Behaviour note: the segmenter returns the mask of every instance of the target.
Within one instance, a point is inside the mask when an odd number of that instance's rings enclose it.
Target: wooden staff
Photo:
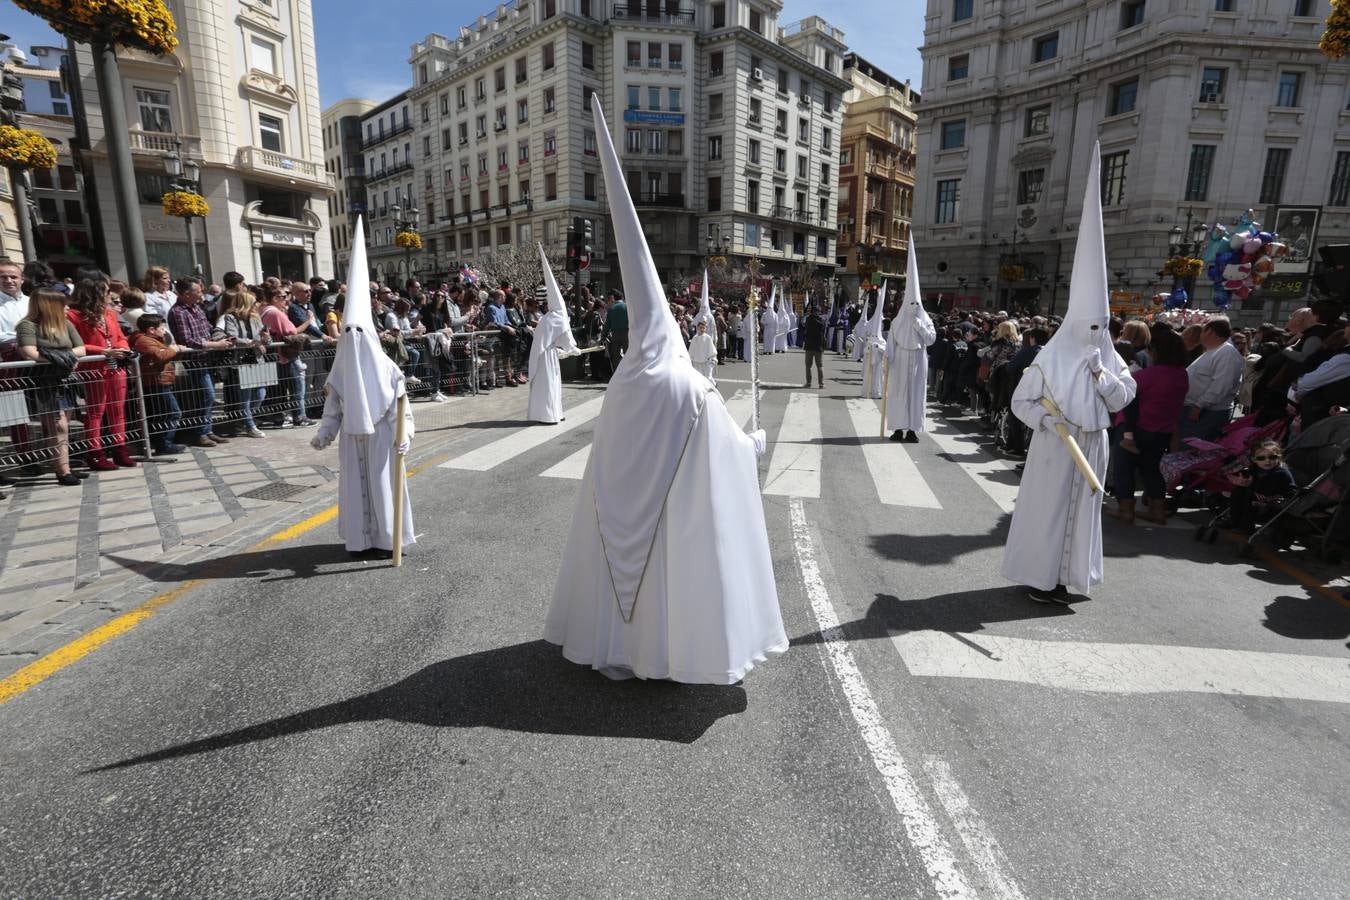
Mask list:
[[[1062,422],[1058,422],[1054,428],[1061,439],[1078,469],[1093,492],[1104,493],[1103,487],[1075,439],[1069,432],[1067,426]],[[1052,416],[1062,417],[1062,412],[1052,399],[1043,396],[1039,402]]]
[[[560,357],[572,357],[604,351],[608,349],[605,345],[597,345],[592,347],[583,349],[579,349],[575,351],[566,351],[560,352]]]
[[[405,434],[405,420],[407,397],[406,391],[398,397],[396,409],[396,436],[394,448],[394,464],[392,468],[393,522],[392,563],[394,567],[400,567],[402,562],[402,543],[404,519],[402,512],[405,485],[404,464],[404,456],[399,450],[403,443]]]
[[[889,373],[890,365],[889,352],[884,355],[884,365],[883,392],[881,400],[881,426],[880,437],[885,438],[888,403],[889,387]]]

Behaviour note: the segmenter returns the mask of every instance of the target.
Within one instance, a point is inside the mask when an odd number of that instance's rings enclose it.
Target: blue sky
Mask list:
[[[406,62],[410,45],[432,31],[450,35],[496,6],[493,0],[450,0],[432,4],[424,0],[313,0],[319,58],[321,99],[324,106],[350,95],[382,101],[407,86],[411,80]],[[921,79],[921,63],[917,47],[922,41],[924,0],[850,0],[838,6],[818,0],[786,0],[780,22],[785,24],[816,13],[844,31],[851,48],[900,80],[910,78],[917,90]],[[8,3],[0,3],[0,31],[25,50],[31,45],[61,42],[41,21]]]

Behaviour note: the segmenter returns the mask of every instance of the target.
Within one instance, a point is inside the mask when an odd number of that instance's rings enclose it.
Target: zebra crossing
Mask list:
[[[1011,512],[1017,491],[1016,465],[987,452],[973,435],[930,421],[920,444],[894,443],[883,435],[879,401],[856,398],[843,399],[841,416],[839,400],[810,391],[768,391],[761,388],[761,405],[770,442],[761,492],[767,496],[820,499],[828,465],[834,468],[838,453],[862,453],[858,463],[868,474],[878,502],[884,506],[922,510],[944,510],[943,494],[951,505],[967,501],[970,492],[956,489],[951,472],[963,473],[1000,511]],[[574,431],[592,428],[604,399],[596,396],[567,409],[565,419],[555,427],[521,423],[521,427],[440,463],[440,468],[486,472],[532,452],[565,445],[557,439]],[[584,476],[591,450],[590,442],[546,466],[542,460],[538,477],[578,481]],[[751,413],[751,389],[741,387],[724,400],[729,413],[741,427],[747,427]],[[852,433],[838,431],[842,421]],[[849,462],[842,462],[842,469],[851,471]]]

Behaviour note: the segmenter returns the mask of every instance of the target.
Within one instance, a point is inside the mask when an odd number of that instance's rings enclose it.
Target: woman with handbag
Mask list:
[[[240,290],[222,295],[222,313],[216,325],[216,330],[235,340],[236,355],[234,365],[225,369],[225,384],[228,406],[237,406],[244,424],[244,434],[251,438],[264,438],[265,434],[255,424],[253,412],[261,407],[265,394],[265,388],[240,388],[238,366],[260,362],[271,338],[255,311],[258,299],[251,292]]]
[[[105,471],[137,465],[126,446],[125,413],[127,394],[126,360],[131,351],[116,313],[109,304],[109,282],[101,273],[99,278],[84,278],[74,288],[71,305],[66,311],[67,318],[79,334],[89,355],[103,355],[107,360],[93,365],[83,383],[86,401],[85,432],[89,447],[88,460],[90,469]],[[106,440],[102,422],[106,415],[108,424]]]
[[[54,469],[57,483],[64,486],[80,485],[83,476],[72,473],[69,458],[69,421],[70,397],[65,381],[75,362],[86,353],[82,338],[66,316],[65,295],[49,288],[36,289],[30,297],[28,315],[17,324],[17,343],[20,355],[28,360],[49,365],[37,370],[37,386],[31,396],[32,410],[41,423],[45,440],[53,454]]]
[[[264,291],[265,304],[261,315],[262,323],[271,336],[284,342],[284,346],[278,351],[278,374],[282,383],[288,386],[290,412],[282,414],[280,427],[309,426],[316,424],[305,415],[305,366],[300,357],[309,345],[308,337],[291,322],[287,314],[289,303],[284,290],[274,287],[266,287]]]

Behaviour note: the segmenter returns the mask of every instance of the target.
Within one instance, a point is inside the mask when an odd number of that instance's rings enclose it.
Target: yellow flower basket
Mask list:
[[[1190,258],[1173,258],[1166,261],[1163,267],[1163,271],[1165,275],[1177,278],[1194,278],[1199,276],[1204,270],[1205,265],[1202,259],[1192,257]]]
[[[162,198],[162,209],[165,216],[172,217],[205,217],[209,215],[210,210],[205,198],[197,194],[184,191],[171,191],[164,194]]]
[[[1332,10],[1326,20],[1326,28],[1319,42],[1319,49],[1327,56],[1333,58],[1343,58],[1350,47],[1350,0],[1332,0],[1331,4]]]
[[[396,234],[394,242],[397,247],[405,249],[420,250],[423,248],[423,243],[419,233],[408,231],[404,231]]]
[[[39,169],[49,169],[56,165],[57,153],[53,144],[38,132],[7,125],[0,125],[0,165],[10,168]]]
[[[83,43],[104,42],[136,48],[158,55],[172,53],[178,44],[174,18],[162,0],[13,0],[16,6],[43,19],[56,31]]]

